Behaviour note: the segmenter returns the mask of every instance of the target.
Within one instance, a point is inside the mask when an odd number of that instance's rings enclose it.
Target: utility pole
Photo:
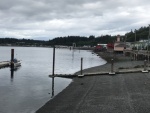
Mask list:
[[[149,47],[150,35],[150,23],[149,25],[149,29],[148,42],[147,50],[148,56],[148,66],[149,64]]]
[[[125,33],[124,41],[124,45],[125,43],[124,49],[126,49],[126,43],[127,35]]]
[[[134,48],[134,52],[133,50],[134,54],[134,60],[136,60],[136,28],[135,31],[135,37]]]
[[[135,46],[136,44],[136,28],[135,30]]]

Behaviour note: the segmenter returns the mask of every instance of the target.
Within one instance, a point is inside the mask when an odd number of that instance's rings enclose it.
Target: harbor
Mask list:
[[[150,0],[127,1],[123,0],[119,1],[111,0],[19,0],[6,0],[1,2],[0,9],[0,92],[0,113],[150,113],[150,12],[150,8],[148,4],[150,4]]]
[[[64,113],[64,111],[70,113],[71,111],[76,112],[88,112],[86,111],[95,112],[107,112],[106,108],[111,107],[109,108],[113,113],[122,111],[120,108],[116,110],[113,108],[121,107],[119,106],[122,102],[122,98],[126,107],[123,112],[134,112],[139,110],[134,107],[134,103],[129,102],[134,100],[129,96],[136,92],[130,92],[131,87],[133,91],[136,87],[134,85],[140,86],[142,84],[135,80],[133,86],[133,79],[141,79],[141,82],[145,80],[144,76],[148,77],[150,69],[149,60],[149,53],[147,50],[128,50],[126,47],[125,42],[120,41],[120,35],[118,35],[117,40],[114,45],[110,44],[109,48],[105,48],[107,44],[97,45],[94,49],[90,50],[86,50],[79,48],[74,47],[70,48],[61,48],[61,46],[57,47],[53,46],[53,48],[15,47],[15,49],[3,47],[6,53],[4,55],[1,61],[3,61],[0,65],[2,68],[0,71],[1,75],[1,82],[0,86],[2,90],[0,94],[5,104],[9,104],[1,107],[2,112],[6,112],[16,113],[17,108],[17,112],[46,113],[50,111],[56,113],[56,107],[58,107],[57,111],[59,113]],[[106,98],[106,101],[111,101],[108,103],[113,103],[113,105],[108,104],[100,97]],[[100,96],[95,96],[100,99],[94,99],[95,95],[101,94],[102,91],[104,93]],[[132,81],[132,83],[128,83],[130,88],[125,85],[127,81]],[[5,99],[4,92],[9,98],[10,99]],[[60,106],[59,102],[66,106],[59,107]],[[14,106],[10,109],[7,109],[7,106]],[[117,90],[116,84],[121,85]],[[19,100],[12,104],[11,102],[14,102],[14,99]],[[150,92],[148,88],[144,92]],[[108,100],[110,96],[112,96],[112,100]],[[10,94],[6,91],[11,91],[11,96]],[[70,99],[75,102],[70,103]],[[10,59],[10,61],[5,61],[6,59]],[[143,88],[147,88],[147,86],[142,86]],[[108,89],[110,92],[106,94]],[[71,107],[75,105],[75,109]],[[90,95],[93,98],[89,99]],[[133,47],[130,45],[130,49]],[[129,95],[123,95],[127,93]],[[116,101],[116,98],[120,98]],[[93,101],[91,102],[87,102],[85,101]],[[148,109],[148,106],[144,110]],[[11,67],[9,68],[4,68],[5,67]],[[76,46],[74,42],[73,45]],[[148,81],[146,84],[150,83]],[[98,104],[93,104],[98,102]],[[20,60],[15,59],[19,58]]]
[[[22,113],[34,113],[49,100],[55,98],[55,96],[64,90],[73,80],[69,78],[55,77],[54,80],[54,88],[52,88],[53,84],[53,78],[48,77],[52,72],[52,68],[53,50],[52,48],[30,47],[1,47],[0,50],[3,54],[4,55],[0,56],[0,61],[11,61],[11,49],[14,49],[14,58],[16,58],[21,61],[21,66],[13,71],[10,67],[2,68],[0,70],[0,94],[1,98],[0,103],[0,112],[3,113],[17,113],[15,112]],[[92,67],[105,64],[106,61],[93,54],[89,51],[81,50],[73,50],[75,51],[68,49],[56,49],[55,68],[55,74],[73,74],[76,72],[80,70],[80,58],[83,57],[84,61],[83,69]]]
[[[56,103],[59,102],[66,105],[58,108],[58,112],[61,113],[61,109],[66,109],[68,110],[64,110],[69,113],[70,110],[77,111],[71,107],[72,106],[76,106],[80,113],[81,110],[78,103],[82,103],[80,106],[83,108],[93,112],[93,107],[88,107],[81,106],[86,104],[86,100],[96,102],[93,97],[94,97],[93,92],[94,94],[101,94],[102,91],[107,92],[108,88],[105,84],[109,84],[109,87],[113,86],[112,91],[108,95],[117,95],[113,91],[118,90],[120,96],[124,96],[119,91],[123,90],[125,94],[127,92],[123,89],[127,87],[123,85],[123,86],[116,90],[116,87],[114,83],[120,84],[124,84],[126,83],[115,81],[119,78],[123,79],[127,79],[123,77],[128,77],[129,82],[132,77],[135,79],[139,79],[135,77],[147,76],[148,77],[150,69],[148,62],[148,60],[140,59],[136,60],[131,58],[128,54],[114,54],[110,52],[104,52],[92,53],[91,51],[87,52],[83,50],[79,50],[59,49],[54,50],[54,48],[30,48],[30,52],[28,48],[20,48],[15,47],[14,50],[10,49],[5,59],[14,59],[14,57],[21,58],[21,66],[17,70],[13,70],[10,68],[3,68],[0,70],[1,76],[0,75],[1,81],[1,87],[5,87],[7,90],[11,90],[12,99],[11,96],[8,102],[12,102],[16,99],[21,98],[20,102],[20,109],[16,107],[18,106],[17,100],[13,108],[6,111],[5,106],[7,105],[3,106],[4,111],[10,112],[10,110],[15,113],[17,108],[19,112],[23,112],[27,108],[26,112],[30,112],[45,113],[50,110],[52,113],[56,111],[52,109],[61,105]],[[76,67],[78,67],[76,73],[66,73],[66,71],[60,72],[56,71],[62,67],[60,64],[58,67],[58,58],[60,63],[60,58],[65,59],[62,56],[64,52],[71,55],[67,59],[72,62],[76,59]],[[45,53],[49,52],[54,54],[47,54],[47,57],[52,56],[48,60],[52,62],[47,62],[46,57],[44,61],[43,59],[45,54],[39,54],[41,50]],[[103,66],[101,66],[94,64],[96,66],[91,66],[92,60],[97,63],[99,59],[101,61],[97,64],[102,63]],[[110,102],[115,104],[115,106],[110,106],[110,108],[114,113],[116,111],[111,107],[115,107],[119,106],[115,102],[110,100]],[[8,64],[8,67],[12,67],[10,65],[12,60],[5,62],[1,62],[1,65]],[[94,107],[96,112],[100,110],[91,103],[87,103]],[[35,55],[35,53],[30,56],[31,50],[38,51]],[[27,102],[36,103],[31,109],[29,106],[32,106]],[[70,99],[75,102],[68,106]],[[132,107],[126,106],[129,111],[134,108]],[[7,103],[4,96],[3,97],[1,93],[1,96],[6,104]],[[92,100],[88,100],[88,95],[91,95]],[[112,96],[113,100],[120,97],[116,96]],[[28,52],[28,54],[21,54],[22,50],[24,52]],[[87,61],[90,61],[88,65],[92,67],[87,67]],[[30,58],[38,58],[36,61]],[[103,99],[101,105],[105,105]],[[104,61],[99,57],[106,58]],[[102,80],[108,81],[103,84]],[[78,99],[74,100],[74,98],[80,96]],[[67,95],[67,98],[63,97],[63,95]],[[27,106],[24,110],[22,106]],[[135,84],[139,85],[141,84],[136,82]],[[95,83],[100,85],[100,88],[98,85],[94,85]],[[129,98],[127,95],[124,99]],[[68,71],[71,67],[67,67]],[[8,80],[8,76],[10,76],[10,80]],[[131,87],[135,88],[131,83]],[[106,63],[108,59],[111,60]],[[85,56],[81,56],[82,53]],[[38,98],[42,96],[44,98]],[[34,97],[34,100],[30,99]],[[63,101],[65,98],[65,104]],[[127,104],[125,100],[124,104]],[[68,91],[71,92],[73,93],[68,93]],[[92,56],[89,58],[90,54]],[[7,97],[9,97],[8,92]],[[67,109],[68,107],[72,109]],[[8,52],[8,48],[3,48],[7,49]],[[147,92],[150,90],[146,90]],[[5,91],[1,91],[4,93]],[[102,108],[101,110],[106,108]],[[49,107],[51,106],[54,108]],[[3,88],[0,89],[3,90]],[[90,93],[92,91],[93,93]],[[81,99],[83,103],[80,100]]]

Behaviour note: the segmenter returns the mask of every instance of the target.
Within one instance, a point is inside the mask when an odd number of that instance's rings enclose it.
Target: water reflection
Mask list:
[[[72,62],[74,59],[74,54],[75,50],[73,48],[72,53]]]
[[[53,56],[52,58],[53,49],[51,48],[46,48],[24,47],[14,47],[15,50],[17,54],[17,57],[22,59],[23,60],[22,65],[21,67],[11,70],[10,69],[10,68],[1,69],[0,72],[0,95],[1,99],[0,104],[0,113],[30,113],[35,110],[36,110],[45,104],[51,97],[53,98],[70,84],[73,81],[70,79],[54,77],[56,78],[52,79],[54,78],[49,78],[46,76],[53,72],[51,67],[52,61]],[[84,51],[80,51],[80,55],[78,51],[70,51],[66,49],[58,49],[57,51],[56,68],[56,72],[55,73],[67,74],[74,73],[80,69],[78,65],[80,64],[80,58],[83,57],[87,57],[84,61],[85,68],[88,68],[97,65],[101,65],[98,63],[103,63],[103,61],[98,62],[99,58],[96,56],[93,58],[94,60],[92,64],[88,63],[91,56],[91,53]],[[0,56],[0,61],[4,61],[10,59],[10,52],[11,47],[0,47],[0,51],[4,54]],[[13,82],[10,81],[12,80]]]
[[[19,67],[14,67],[14,66],[10,68],[11,76],[10,75],[11,79],[11,82],[13,82],[14,76],[14,71],[18,71],[20,69],[20,65]]]
[[[51,98],[55,97],[54,96],[54,77],[52,77],[52,94]]]

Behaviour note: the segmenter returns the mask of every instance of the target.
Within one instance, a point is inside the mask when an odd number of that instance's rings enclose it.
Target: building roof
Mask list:
[[[126,45],[124,44],[119,44],[114,47],[126,47]]]

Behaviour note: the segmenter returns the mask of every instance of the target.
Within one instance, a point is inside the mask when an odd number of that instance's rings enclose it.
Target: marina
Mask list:
[[[11,49],[14,49],[14,58],[21,60],[21,65],[19,68],[15,69],[12,70],[9,66],[5,68],[0,69],[0,98],[1,96],[0,105],[0,112],[3,113],[33,113],[39,108],[58,94],[69,85],[72,81],[73,80],[69,78],[55,77],[54,80],[54,85],[52,85],[53,83],[53,78],[50,78],[49,75],[52,74],[52,69],[53,49],[51,48],[19,47],[0,47],[0,52],[4,54],[0,56],[0,61],[6,61],[10,59],[11,59]],[[107,62],[90,52],[91,51],[79,50],[60,49],[56,49],[55,68],[55,74],[71,74],[71,75],[80,70],[80,60],[82,56],[84,58],[83,69],[92,67],[105,64]]]

